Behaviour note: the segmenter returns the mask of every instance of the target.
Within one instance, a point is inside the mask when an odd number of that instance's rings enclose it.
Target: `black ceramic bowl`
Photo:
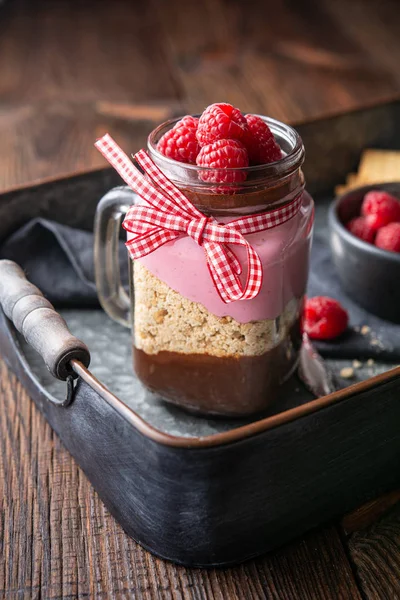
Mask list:
[[[330,243],[334,262],[344,290],[351,298],[368,311],[378,316],[394,322],[400,322],[400,253],[389,252],[378,248],[352,235],[344,226],[350,219],[359,215],[362,201],[365,194],[372,189],[384,190],[400,198],[400,183],[387,183],[357,188],[346,193],[333,202],[329,212]]]

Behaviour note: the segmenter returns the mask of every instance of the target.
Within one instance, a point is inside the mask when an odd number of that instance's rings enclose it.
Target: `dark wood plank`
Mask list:
[[[270,594],[275,589],[275,597],[284,600],[300,599],[309,600],[316,598],[361,598],[354,580],[350,565],[347,560],[345,552],[337,530],[332,526],[306,536],[300,541],[269,556],[267,560],[262,558],[253,565],[262,578],[263,574],[270,586]]]
[[[345,551],[336,528],[332,526],[310,534],[276,553],[249,562],[236,568],[220,570],[186,569],[153,557],[126,535],[104,507],[85,477],[34,406],[17,380],[0,360],[0,395],[2,407],[0,421],[0,598],[93,598],[200,599],[257,600],[261,598],[327,600],[339,598],[353,600],[360,598]]]
[[[24,182],[31,182],[44,178],[64,175],[80,170],[106,166],[105,161],[93,145],[96,138],[109,131],[128,152],[134,152],[145,145],[148,133],[156,125],[155,116],[161,114],[171,116],[174,109],[170,105],[156,104],[146,114],[139,104],[95,103],[79,104],[62,102],[40,106],[36,105],[19,107],[0,113],[0,133],[2,140],[0,147],[0,188],[5,189]]]
[[[248,111],[263,112],[284,120],[295,122],[375,103],[400,94],[398,29],[400,25],[400,14],[394,2],[366,0],[329,2],[275,0],[272,10],[267,2],[253,2],[250,8],[241,1],[211,0],[201,3],[196,0],[155,0],[139,3],[117,0],[112,3],[94,0],[78,3],[65,0],[11,0],[0,7],[0,105],[1,162],[0,188],[40,178],[105,164],[91,146],[95,136],[108,130],[128,148],[136,149],[144,143],[146,133],[166,115],[200,111],[209,103],[218,100],[230,101]],[[142,108],[148,105],[153,109],[148,112]]]
[[[83,102],[105,100],[137,102],[175,100],[179,91],[168,63],[164,40],[153,17],[151,5],[147,2],[130,3],[125,0],[114,0],[111,6],[108,2],[93,0],[82,2],[71,2],[67,0],[13,0],[3,6],[0,22],[0,97],[1,105],[30,104],[63,101]]]
[[[1,165],[0,188],[45,177],[59,175],[82,169],[105,165],[104,161],[93,147],[95,138],[109,130],[127,149],[136,150],[145,143],[148,134],[155,124],[178,112],[179,92],[166,56],[165,42],[155,22],[149,2],[130,4],[123,0],[115,0],[110,11],[110,3],[93,0],[82,3],[72,3],[68,1],[13,0],[0,8],[0,130],[2,140],[0,155]],[[143,105],[149,105],[147,112]]]
[[[354,0],[350,3],[345,0],[337,0],[325,4],[327,11],[338,24],[343,32],[362,48],[363,55],[369,64],[369,69],[381,74],[382,78],[386,79],[392,89],[397,91],[400,84],[400,76],[398,65],[399,41],[396,33],[400,24],[400,15],[397,1],[386,0],[378,4],[374,2],[366,2],[362,0]],[[371,96],[371,90],[366,90],[367,95]]]
[[[256,2],[248,6],[244,3],[216,0],[202,4],[201,11],[196,0],[174,0],[164,3],[153,0],[162,27],[171,47],[171,61],[176,67],[183,94],[190,111],[198,111],[217,98],[236,104],[244,110],[262,112],[283,120],[296,121],[359,106],[364,102],[374,102],[398,92],[394,65],[383,67],[375,61],[371,61],[370,50],[375,45],[370,37],[368,50],[353,33],[344,26],[348,19],[344,2],[341,11],[331,11],[329,2],[275,0],[272,7],[268,2]],[[364,20],[375,21],[375,12],[384,12],[387,2],[379,3],[363,2]],[[393,20],[384,24],[395,32],[394,24],[399,24],[399,15],[395,16],[393,9]],[[398,54],[399,47],[391,47],[392,53]],[[196,27],[190,27],[187,23],[196,23]]]
[[[400,504],[397,504],[390,513],[370,527],[354,533],[349,537],[349,548],[350,556],[355,566],[355,570],[365,598],[369,600],[400,600]]]
[[[397,504],[400,506],[400,490],[394,490],[359,507],[352,512],[344,516],[341,521],[341,527],[346,535],[365,529],[381,518]]]

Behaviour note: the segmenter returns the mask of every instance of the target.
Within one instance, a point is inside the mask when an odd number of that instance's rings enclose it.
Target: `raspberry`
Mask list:
[[[400,252],[400,223],[395,223],[391,223],[379,229],[376,236],[375,245],[380,248],[386,250],[394,252]]]
[[[226,171],[226,169],[235,169],[248,166],[248,156],[246,148],[239,141],[230,139],[218,140],[211,144],[202,147],[197,157],[196,162],[198,166],[211,168],[216,170],[205,172],[200,172],[199,176],[202,180],[207,182],[226,183],[241,182],[245,180],[247,176],[246,171]]]
[[[191,115],[187,115],[183,117],[175,124],[174,129],[175,129],[179,128],[183,126],[196,129],[197,131],[199,120],[198,118]]]
[[[346,226],[347,230],[355,236],[369,243],[373,244],[375,238],[376,230],[370,225],[365,217],[356,217],[349,221]]]
[[[386,192],[377,190],[372,190],[365,195],[361,209],[361,214],[365,216],[369,224],[377,230],[378,229],[392,222],[396,222],[400,221],[400,201],[396,198]]]
[[[230,139],[243,140],[248,132],[247,122],[240,110],[227,103],[219,103],[208,106],[200,117],[197,132],[197,139],[201,147],[209,144],[221,139]]]
[[[338,301],[328,297],[320,296],[312,298],[306,300],[305,305],[303,319],[303,328],[310,338],[317,339],[332,339],[337,337],[343,333],[346,329],[348,324],[348,314]]]
[[[170,130],[165,133],[159,141],[156,148],[165,156],[177,161],[191,164],[195,164],[197,155],[200,149],[197,141],[196,134],[198,123],[198,119],[189,115],[184,117]]]
[[[250,162],[254,164],[266,164],[282,159],[282,152],[280,147],[277,143],[268,125],[259,117],[255,115],[249,114],[245,116],[248,126],[249,132],[244,141],[248,151]]]

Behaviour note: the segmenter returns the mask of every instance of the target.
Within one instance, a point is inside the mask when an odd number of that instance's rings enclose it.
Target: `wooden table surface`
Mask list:
[[[397,1],[366,2],[361,0],[247,2],[222,0],[161,0],[137,1],[8,0],[0,9],[0,189],[105,163],[92,146],[93,140],[107,130],[129,150],[141,146],[153,124],[179,113],[201,111],[208,103],[219,100],[233,102],[243,110],[265,113],[292,123],[383,101],[400,95],[400,11]],[[0,360],[0,597],[6,599],[57,598],[235,599],[340,600],[400,599],[400,517],[399,494],[395,492],[298,540],[276,552],[229,570],[190,570],[156,559],[127,537],[101,503],[88,481],[29,399],[23,388]]]

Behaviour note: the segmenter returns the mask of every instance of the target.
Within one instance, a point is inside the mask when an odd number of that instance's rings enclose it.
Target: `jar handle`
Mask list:
[[[111,189],[100,201],[96,211],[94,229],[94,259],[96,287],[101,306],[110,317],[125,327],[131,327],[130,307],[131,305],[129,297],[121,283],[118,247],[122,219],[131,205],[135,202],[137,195],[128,186],[122,186]]]

